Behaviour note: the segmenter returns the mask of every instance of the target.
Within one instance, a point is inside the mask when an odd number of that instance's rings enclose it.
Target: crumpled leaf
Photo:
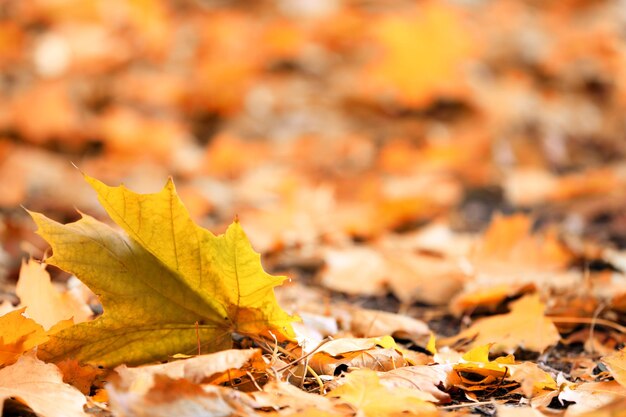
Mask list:
[[[459,361],[452,367],[455,372],[450,375],[449,382],[454,385],[468,391],[480,391],[496,386],[500,387],[511,386],[511,381],[519,384],[519,389],[525,397],[530,398],[551,393],[558,389],[557,384],[551,376],[532,362],[515,362],[513,355],[502,356],[490,361],[489,352],[493,344],[481,345],[464,354]]]
[[[367,417],[378,417],[399,415],[406,412],[422,416],[434,416],[439,415],[434,405],[422,399],[420,391],[402,387],[389,388],[381,383],[378,374],[373,371],[364,369],[355,371],[347,375],[343,384],[331,391],[328,395],[332,397],[336,397],[352,405],[358,410],[362,411]]]
[[[48,417],[88,417],[83,410],[83,406],[86,402],[85,397],[75,388],[63,382],[60,370],[54,364],[47,364],[39,360],[33,355],[24,355],[14,364],[0,370],[0,413],[1,415],[5,399],[12,397],[17,398],[26,404],[37,414]]]
[[[33,320],[23,315],[25,307],[8,313],[0,318],[0,366],[7,365],[15,362],[22,353],[27,351],[44,342],[49,338],[43,327]]]
[[[489,361],[488,355],[492,344],[487,344],[473,349],[464,354],[461,361],[453,366],[455,373],[451,375],[451,383],[469,391],[476,390],[482,390],[491,385],[497,384],[501,386],[504,379],[510,374],[507,365],[516,363],[511,355],[497,358],[493,361]]]
[[[318,373],[327,375],[331,375],[335,374],[340,366],[349,367],[367,368],[378,371],[386,371],[409,365],[409,361],[403,354],[401,349],[390,336],[375,338],[340,338],[329,342],[322,345],[310,359],[308,365]]]
[[[232,347],[231,333],[275,335],[280,338],[289,338],[293,336],[290,324],[294,319],[282,310],[276,301],[272,290],[286,278],[270,276],[262,268],[259,255],[254,252],[239,223],[235,221],[223,235],[217,236],[195,224],[177,195],[171,179],[160,192],[152,194],[137,194],[124,187],[110,187],[86,175],[87,182],[96,190],[100,202],[111,217],[126,233],[121,233],[87,215],[76,222],[63,225],[36,213],[30,213],[39,227],[38,233],[50,242],[54,255],[46,261],[73,273],[99,295],[104,309],[104,314],[94,321],[76,325],[53,336],[49,342],[40,347],[40,357],[50,361],[71,357],[81,361],[110,367],[122,363],[131,365],[166,359],[169,355],[197,353],[199,343],[203,352],[223,350]]]
[[[468,347],[473,347],[493,344],[492,351],[512,353],[519,347],[532,351],[542,352],[548,347],[557,343],[560,339],[560,335],[552,321],[544,316],[544,306],[537,294],[526,296],[512,303],[510,313],[493,316],[478,321],[454,337],[445,340],[444,344],[457,342],[462,340],[468,342]]]

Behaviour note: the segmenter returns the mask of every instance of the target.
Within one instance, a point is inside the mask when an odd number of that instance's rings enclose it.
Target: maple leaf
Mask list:
[[[54,364],[46,364],[38,359],[33,355],[24,355],[14,364],[0,370],[0,415],[2,410],[5,399],[12,397],[18,398],[25,403],[38,415],[50,417],[85,417],[88,415],[83,410],[83,406],[86,402],[85,397],[75,388],[63,382],[60,370]]]
[[[99,200],[109,215],[126,233],[119,232],[87,215],[73,223],[63,225],[37,213],[30,213],[38,227],[38,233],[52,245],[54,255],[46,262],[73,273],[100,296],[105,313],[94,321],[75,325],[56,334],[40,348],[40,357],[51,361],[71,357],[83,362],[107,366],[125,363],[130,365],[165,359],[175,353],[195,353],[199,343],[204,352],[223,350],[232,347],[232,333],[267,335],[271,332],[280,338],[290,338],[294,335],[290,323],[295,319],[280,309],[272,290],[286,278],[268,275],[261,266],[259,253],[254,252],[237,220],[222,235],[217,236],[195,224],[177,195],[171,179],[159,193],[137,194],[122,186],[110,187],[93,178],[85,176],[88,183],[96,190]]]

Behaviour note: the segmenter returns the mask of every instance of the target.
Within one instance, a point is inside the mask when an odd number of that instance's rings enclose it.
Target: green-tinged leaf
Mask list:
[[[81,323],[56,334],[40,348],[40,356],[48,360],[58,360],[68,357],[99,365],[136,364],[165,359],[177,353],[195,353],[199,343],[204,353],[232,347],[232,333],[267,334],[271,332],[279,338],[292,338],[291,322],[295,319],[280,309],[272,290],[286,278],[268,275],[262,268],[259,254],[254,252],[239,223],[235,221],[223,235],[217,236],[195,224],[177,195],[171,179],[160,192],[152,194],[137,194],[124,187],[110,187],[90,177],[85,177],[98,194],[99,200],[115,223],[123,229],[124,234],[85,214],[76,222],[64,225],[36,213],[30,213],[39,227],[38,233],[52,245],[53,255],[47,262],[75,274],[99,296],[104,308],[104,314],[93,322]]]

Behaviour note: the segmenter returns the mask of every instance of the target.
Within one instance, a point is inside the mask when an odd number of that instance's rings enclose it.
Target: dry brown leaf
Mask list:
[[[0,370],[0,412],[1,414],[4,401],[8,398],[16,398],[23,402],[39,415],[50,417],[88,417],[83,410],[83,406],[87,403],[85,397],[75,388],[63,382],[60,370],[54,364],[47,364],[39,360],[33,355],[24,355],[14,364]]]

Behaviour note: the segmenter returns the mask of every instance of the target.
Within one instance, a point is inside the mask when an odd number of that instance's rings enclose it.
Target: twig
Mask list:
[[[312,351],[296,359],[277,370],[279,372],[283,371],[288,368],[296,364],[304,359],[306,359],[315,353],[325,344],[331,341],[333,339],[329,338],[327,338],[321,341]]]
[[[484,402],[480,402],[461,404],[438,407],[438,409],[449,410],[457,409],[462,408],[478,406],[483,405],[496,405],[496,402],[492,401],[482,401]]]
[[[612,321],[604,319],[596,318],[585,318],[571,317],[549,316],[545,316],[551,320],[555,323],[563,323],[582,324],[599,325],[609,327],[619,331],[626,334],[626,327]]]
[[[589,339],[591,351],[590,354],[595,354],[595,349],[594,336],[595,328],[598,318],[598,317],[601,312],[605,307],[605,303],[601,303],[595,310],[592,318],[593,322],[590,326]]]

